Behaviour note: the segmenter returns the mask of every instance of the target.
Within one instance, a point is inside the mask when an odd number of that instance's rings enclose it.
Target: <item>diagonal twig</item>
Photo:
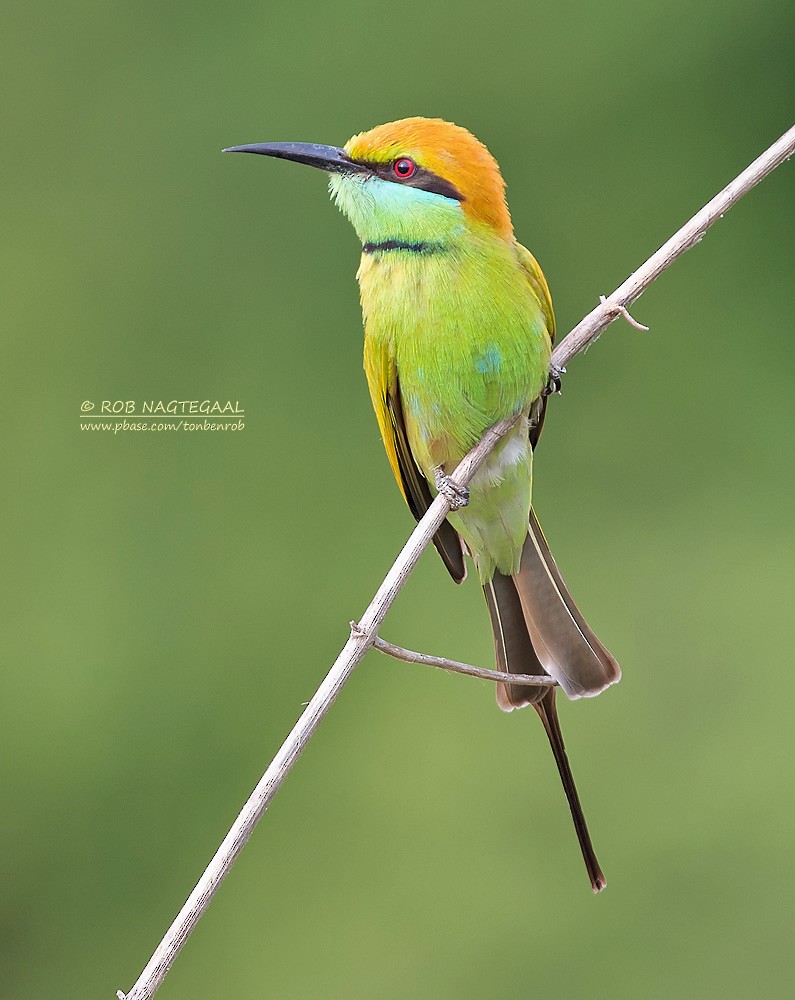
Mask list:
[[[413,651],[393,644],[376,635],[372,642],[372,648],[401,661],[430,666],[438,669],[470,676],[490,681],[507,682],[513,684],[527,686],[555,686],[557,682],[550,675],[535,675],[517,674],[483,668],[458,661]]]
[[[126,995],[118,990],[119,1000],[149,1000],[153,996],[283,781],[360,660],[372,645],[387,612],[426,547],[451,508],[445,498],[439,494],[417,526],[359,621],[359,631],[351,635],[338,657],[242,809],[232,827],[131,990]],[[751,189],[795,152],[795,129],[794,125],[718,194],[565,337],[552,353],[552,363],[559,371],[632,304],[675,259],[698,242],[709,227]],[[453,474],[455,483],[467,486],[501,436],[517,421],[518,415],[496,423],[462,461]]]

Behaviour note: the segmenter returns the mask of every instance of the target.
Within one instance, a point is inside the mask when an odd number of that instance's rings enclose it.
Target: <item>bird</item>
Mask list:
[[[597,695],[622,677],[618,664],[585,621],[574,602],[551,553],[532,506],[533,455],[542,430],[549,392],[559,387],[559,374],[550,364],[556,323],[548,283],[534,256],[515,237],[500,168],[488,148],[465,128],[439,118],[409,117],[356,134],[342,147],[302,142],[267,142],[231,147],[225,150],[275,157],[319,168],[328,174],[330,195],[351,223],[363,249],[357,274],[364,325],[364,370],[390,467],[413,516],[419,520],[440,492],[452,508],[433,541],[452,579],[460,584],[466,576],[465,554],[472,558],[486,601],[494,635],[496,665],[501,672],[551,676],[555,684],[528,686],[497,682],[497,703],[505,712],[532,705],[542,722],[555,759],[593,891],[600,892],[607,884],[594,850],[565,749],[556,707],[557,687],[571,699]],[[465,489],[450,473],[490,426],[514,414],[518,422],[501,440]]]

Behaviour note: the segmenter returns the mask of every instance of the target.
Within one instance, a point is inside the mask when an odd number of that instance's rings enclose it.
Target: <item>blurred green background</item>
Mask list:
[[[356,237],[327,200],[322,175],[290,164],[218,155],[222,146],[273,138],[343,143],[352,133],[407,114],[442,116],[466,125],[488,144],[504,168],[517,234],[543,262],[563,333],[793,121],[795,16],[788,0],[537,3],[268,4],[6,3],[2,9],[2,241],[4,466],[0,743],[0,993],[14,999],[111,997],[132,984],[264,768],[320,680],[412,525],[383,456],[362,373]],[[167,979],[162,998],[368,999],[774,997],[790,992],[793,889],[793,442],[795,174],[790,163],[764,182],[642,298],[633,311],[651,333],[616,324],[569,372],[563,397],[553,400],[537,465],[536,506],[579,605],[625,669],[622,685],[595,701],[561,706],[568,747],[610,889],[592,898],[542,727],[528,713],[500,714],[490,686],[369,656],[322,726]],[[426,555],[382,632],[411,647],[490,665],[491,635],[477,584],[454,588],[435,554]],[[245,431],[232,434],[86,434],[77,425],[82,400],[239,399],[247,414]]]

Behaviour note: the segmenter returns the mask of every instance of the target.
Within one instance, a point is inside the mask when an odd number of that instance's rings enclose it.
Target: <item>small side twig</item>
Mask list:
[[[447,671],[466,675],[490,681],[508,682],[512,684],[527,686],[555,686],[556,681],[548,675],[531,675],[510,673],[483,668],[453,660],[413,651],[393,644],[376,636],[372,644],[374,649],[401,661],[429,666]]]
[[[632,326],[637,330],[648,332],[650,328],[634,319],[630,314],[626,306],[608,301],[604,295],[599,295],[600,304],[604,305],[614,313],[616,317],[621,316]]]
[[[358,624],[361,632],[351,635],[338,657],[248,799],[219,848],[131,990],[126,995],[126,1000],[149,1000],[153,996],[283,781],[358,663],[373,644],[384,617],[424,550],[451,509],[446,499],[439,494],[416,527]],[[587,315],[553,350],[552,366],[562,371],[568,361],[592,342],[650,285],[675,259],[700,240],[708,228],[736,202],[795,152],[795,129],[794,125],[720,192],[604,301]],[[454,482],[466,487],[499,439],[517,422],[518,414],[491,427],[453,473]]]

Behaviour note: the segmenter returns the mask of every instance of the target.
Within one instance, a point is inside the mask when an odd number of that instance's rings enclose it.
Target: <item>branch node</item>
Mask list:
[[[621,316],[633,327],[638,330],[648,332],[650,328],[640,323],[633,318],[625,306],[621,304],[609,302],[604,295],[599,295],[600,304],[605,306],[611,314],[615,317]]]
[[[355,620],[351,620],[349,623],[351,637],[356,637],[358,638],[365,637],[367,634],[365,630],[361,628],[359,624]]]

